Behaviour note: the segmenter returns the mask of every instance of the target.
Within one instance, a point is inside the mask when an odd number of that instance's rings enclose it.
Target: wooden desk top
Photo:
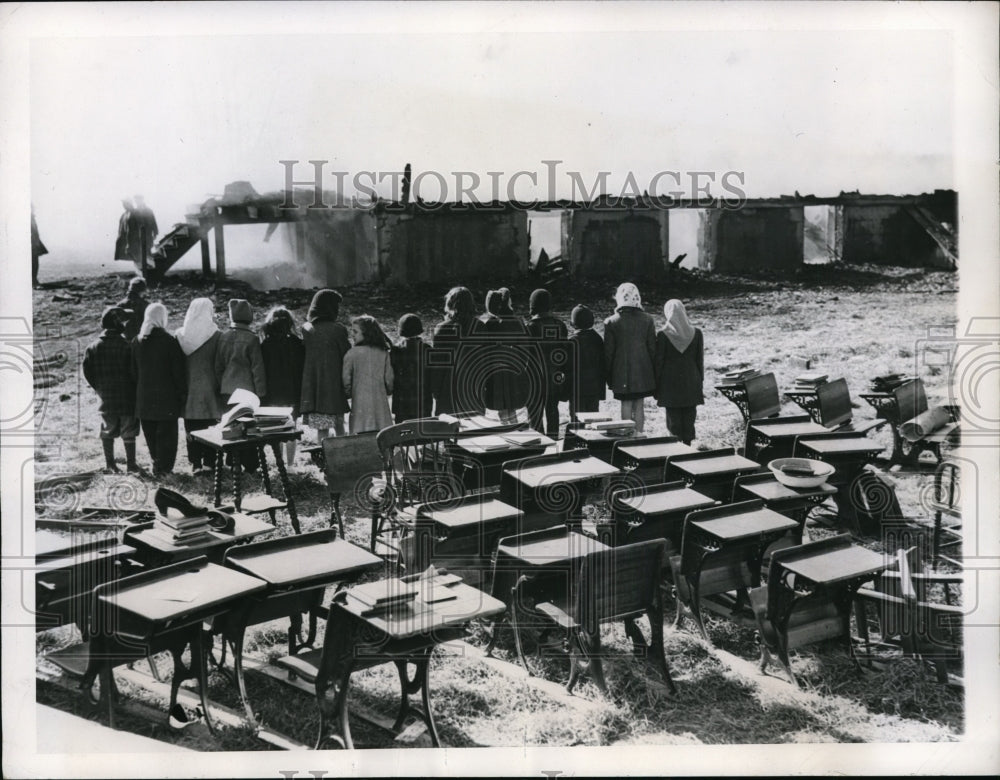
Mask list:
[[[871,578],[887,568],[887,561],[884,556],[861,546],[854,544],[796,559],[786,559],[781,562],[785,568],[814,583],[827,585],[862,577]]]
[[[563,528],[557,528],[548,533],[531,534],[528,541],[521,541],[522,537],[508,540],[498,546],[498,555],[502,553],[519,562],[531,566],[543,566],[580,559],[593,552],[609,549],[607,545],[591,537]]]
[[[717,501],[689,488],[683,488],[657,491],[653,488],[648,488],[644,495],[639,495],[620,500],[620,503],[634,510],[640,515],[647,516],[686,512],[710,507],[715,505]]]
[[[575,460],[524,467],[509,472],[517,481],[530,488],[535,488],[563,483],[573,483],[606,476],[621,474],[620,470],[604,461],[591,456],[586,456]]]
[[[214,449],[223,451],[252,444],[267,444],[299,440],[303,434],[302,430],[297,428],[291,431],[248,437],[232,440],[226,440],[222,438],[222,429],[216,426],[192,432],[191,436],[200,442]]]
[[[70,553],[60,556],[47,556],[36,561],[36,574],[61,570],[70,570],[87,566],[95,563],[102,559],[111,560],[116,560],[134,555],[136,552],[136,548],[123,544],[112,543],[107,545]]]
[[[872,440],[862,436],[856,437],[851,437],[832,437],[800,442],[800,446],[804,449],[810,450],[820,455],[850,455],[854,454],[863,455],[876,454],[885,448]]]
[[[200,554],[204,551],[221,545],[232,544],[242,540],[252,538],[275,530],[273,525],[257,517],[240,513],[233,513],[235,531],[231,534],[213,530],[208,531],[210,538],[196,544],[174,545],[152,532],[152,522],[132,527],[141,530],[129,535],[129,539],[145,546],[167,554],[190,553]]]
[[[417,507],[417,515],[414,522],[429,521],[451,530],[474,525],[484,525],[492,522],[515,519],[524,515],[522,511],[494,497],[490,497],[481,502],[462,504],[440,508],[428,507],[422,505]]]
[[[418,589],[417,596],[407,603],[372,615],[363,614],[370,609],[368,605],[352,596],[348,589],[344,602],[338,605],[345,611],[386,634],[390,639],[397,640],[424,635],[433,642],[433,633],[445,628],[462,626],[477,618],[493,616],[504,611],[507,607],[503,602],[463,582],[444,584],[448,580],[436,575],[428,577],[421,576],[412,582]]]
[[[273,587],[284,588],[318,582],[329,583],[358,572],[383,566],[383,559],[343,539],[331,539],[328,531],[281,538],[232,548],[227,554],[225,561],[227,566],[263,580]]]
[[[823,496],[833,495],[837,493],[837,489],[826,483],[810,488],[795,488],[786,486],[779,482],[772,474],[758,481],[752,481],[748,483],[740,483],[739,487],[745,490],[756,498],[762,499],[766,502],[792,501],[798,499],[808,499]]]
[[[751,423],[751,429],[769,437],[787,437],[830,432],[827,428],[813,421],[783,421],[779,418],[772,420],[759,420]]]
[[[733,515],[693,522],[690,524],[722,541],[737,541],[771,533],[778,533],[797,528],[798,524],[793,520],[768,508],[760,509]]]
[[[578,428],[568,433],[589,444],[591,443],[612,442],[626,439],[635,438],[634,432],[631,431],[625,434],[611,434],[604,431],[596,430],[585,428]]]
[[[63,535],[44,530],[39,528],[35,533],[35,554],[36,560],[74,557],[83,553],[115,546],[118,542],[118,534],[112,530],[85,534],[74,533],[69,535]]]
[[[101,601],[121,611],[129,613],[153,631],[167,627],[167,623],[175,623],[194,613],[201,615],[234,599],[262,591],[268,586],[264,581],[240,572],[199,559],[119,580],[100,596]]]
[[[517,457],[520,452],[542,450],[548,447],[555,445],[555,441],[541,433],[531,430],[513,431],[482,436],[471,437],[457,440],[456,445],[459,449],[474,455],[505,454],[510,453]]]
[[[673,467],[691,476],[719,476],[751,470],[760,469],[760,464],[745,457],[734,454],[727,454],[686,461],[670,461]]]
[[[619,445],[618,451],[640,462],[647,461],[658,461],[679,455],[697,452],[694,448],[679,441],[675,442],[668,442],[644,444],[640,440],[633,444]]]

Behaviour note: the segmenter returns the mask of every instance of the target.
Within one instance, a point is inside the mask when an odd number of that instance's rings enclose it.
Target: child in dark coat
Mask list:
[[[283,306],[276,306],[269,311],[262,327],[261,349],[266,379],[267,394],[262,401],[263,405],[292,407],[292,419],[298,418],[301,398],[302,380],[305,356],[303,341],[296,333],[293,315]],[[284,444],[286,463],[293,464],[296,452],[296,441],[291,441]]]
[[[559,398],[564,394],[566,385],[566,369],[570,362],[568,353],[566,325],[551,314],[551,296],[547,289],[537,289],[531,295],[529,301],[529,312],[531,317],[525,324],[529,335],[535,342],[536,348],[533,359],[536,364],[533,374],[537,377],[541,387],[529,394],[529,416],[533,429],[557,439],[559,431]],[[543,429],[543,414],[546,422]]]
[[[135,414],[135,379],[132,369],[130,348],[123,335],[123,326],[129,314],[119,307],[107,307],[101,317],[102,332],[98,339],[87,347],[82,364],[84,377],[100,398],[99,410],[102,421],[100,433],[106,464],[106,473],[118,472],[114,458],[114,438],[122,437],[124,445],[128,472],[140,472],[136,460],[136,440],[139,430],[139,422]]]
[[[399,339],[393,347],[391,353],[391,361],[394,377],[394,388],[392,398],[392,410],[394,419],[397,424],[407,420],[423,418],[431,415],[433,399],[432,392],[432,375],[427,359],[429,347],[421,337],[423,326],[417,314],[407,313],[402,316],[398,324]]]
[[[665,408],[667,426],[670,434],[676,436],[687,445],[695,438],[696,407],[703,404],[704,358],[703,333],[689,322],[684,305],[681,301],[674,299],[667,302],[664,307],[666,325],[656,333],[655,369],[657,389],[655,393],[658,405]]]
[[[123,330],[125,340],[131,342],[137,335],[144,321],[145,311],[149,303],[143,294],[147,288],[145,280],[138,276],[131,279],[128,286],[126,297],[115,305],[125,311],[127,315]]]
[[[575,356],[567,372],[570,396],[570,413],[572,418],[578,412],[599,412],[599,403],[606,395],[606,374],[604,362],[604,344],[600,335],[593,330],[594,316],[591,310],[583,305],[577,305],[571,313],[571,324],[576,331],[568,338],[575,348]]]
[[[157,301],[146,308],[143,324],[136,339],[132,343],[132,364],[136,379],[136,415],[139,419],[153,463],[154,476],[172,473],[175,462],[178,442],[178,421],[184,411],[187,391],[186,363],[185,356],[175,336],[167,331],[167,309]]]

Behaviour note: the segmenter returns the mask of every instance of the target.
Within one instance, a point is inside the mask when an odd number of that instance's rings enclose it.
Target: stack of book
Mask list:
[[[819,386],[827,382],[828,378],[828,374],[817,372],[806,372],[796,377],[793,391],[813,391]]]
[[[909,381],[910,377],[905,374],[897,373],[892,373],[875,377],[870,383],[870,389],[875,392],[890,392],[897,387],[905,382]]]
[[[182,546],[196,544],[212,539],[207,515],[202,515],[195,517],[187,517],[178,512],[169,511],[167,515],[157,514],[153,521],[153,525],[149,532],[169,544],[175,546]]]
[[[725,385],[739,385],[749,379],[760,375],[760,371],[756,369],[746,369],[744,370],[729,372],[723,375],[720,384]]]
[[[261,406],[253,414],[253,425],[251,429],[254,432],[247,435],[264,435],[287,432],[295,430],[295,423],[292,415],[293,407],[267,407]]]
[[[588,423],[586,426],[587,429],[609,433],[626,433],[634,430],[635,422],[632,420],[617,419],[619,420],[608,420]]]
[[[417,588],[413,585],[396,578],[388,579],[368,583],[351,588],[350,596],[364,605],[366,609],[362,612],[362,616],[368,616],[407,604],[417,596]]]

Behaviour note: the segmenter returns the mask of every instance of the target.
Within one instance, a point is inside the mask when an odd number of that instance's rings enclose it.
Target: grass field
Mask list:
[[[965,729],[962,691],[939,684],[914,661],[900,661],[860,673],[850,665],[841,643],[822,643],[792,656],[804,688],[796,692],[774,669],[765,677],[756,672],[753,629],[709,617],[709,630],[718,651],[696,638],[691,622],[666,633],[667,652],[679,693],[669,698],[654,674],[630,657],[624,631],[608,628],[604,637],[611,652],[622,654],[606,665],[614,701],[605,700],[588,680],[578,686],[576,697],[557,697],[476,658],[445,651],[435,657],[433,674],[435,711],[444,742],[456,746],[928,741],[956,739]],[[867,419],[875,415],[857,396],[875,375],[897,370],[922,377],[932,403],[946,400],[948,377],[934,366],[920,364],[917,342],[932,330],[954,326],[957,274],[914,270],[810,266],[791,278],[733,278],[684,273],[668,285],[641,287],[646,307],[662,325],[661,305],[669,296],[684,299],[693,322],[705,331],[706,404],[698,410],[696,445],[706,448],[743,445],[740,412],[711,388],[721,373],[749,366],[776,373],[779,387],[788,388],[800,369],[791,362],[793,355],[813,358],[815,367],[846,378],[858,405],[854,415]],[[78,367],[83,348],[96,336],[101,308],[123,296],[124,275],[71,280],[68,287],[34,291],[36,357],[63,364],[37,389],[35,482],[46,476],[96,470],[102,467],[96,396],[83,381]],[[230,297],[248,297],[260,322],[268,307],[283,302],[301,323],[313,291],[305,290],[257,292],[238,284],[218,290],[191,274],[168,277],[149,297],[167,304],[171,329],[180,326],[189,300],[200,295],[214,298],[221,313]],[[369,286],[343,290],[342,320],[364,312],[376,316],[392,337],[400,314],[415,310],[428,330],[440,319],[441,300],[449,284],[392,290]],[[123,475],[96,476],[81,488],[49,495],[45,515],[67,517],[84,505],[135,507],[152,505],[153,482]],[[250,695],[265,724],[310,745],[315,735],[314,709],[309,699],[263,676],[250,675]],[[217,739],[190,729],[180,734],[140,718],[125,718],[123,728],[208,750],[266,749],[247,729],[226,729]],[[330,513],[322,472],[301,456],[290,474],[304,530],[325,528]],[[399,686],[390,666],[359,674],[351,696],[369,708],[391,715]],[[576,302],[590,305],[599,321],[611,313],[614,281],[575,284],[570,292],[554,290],[555,313],[567,321]],[[896,488],[905,516],[921,523],[930,519],[922,501],[929,475],[899,472],[886,475]],[[265,659],[281,652],[283,628],[276,622],[252,630],[251,654]],[[181,444],[177,472],[164,483],[193,496],[209,494],[209,478],[191,476]],[[78,697],[42,680],[38,699],[75,712],[86,711]],[[391,736],[359,724],[353,728],[359,747],[392,747]],[[72,629],[65,628],[37,635],[39,655],[73,640]],[[367,545],[368,521],[348,506],[348,539]],[[646,407],[647,435],[665,434],[664,414],[649,399]],[[237,708],[238,702],[225,678],[215,675],[211,698]],[[566,681],[566,665],[549,659],[541,670],[549,680]],[[524,283],[512,289],[515,310],[524,314],[531,287]],[[512,659],[511,647],[500,646],[497,657]],[[139,443],[140,464],[150,463],[143,443]],[[484,646],[486,638],[474,631],[472,645]],[[291,532],[280,515],[278,534]],[[125,689],[131,697],[145,698],[144,691]],[[487,287],[472,288],[479,302]],[[889,433],[875,434],[888,445]],[[601,409],[618,406],[609,398]],[[799,411],[788,402],[785,414]]]

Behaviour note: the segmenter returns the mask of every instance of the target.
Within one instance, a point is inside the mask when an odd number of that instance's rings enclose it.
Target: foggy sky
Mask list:
[[[953,53],[950,37],[941,31],[659,31],[651,32],[367,34],[118,37],[35,39],[31,46],[30,98],[32,198],[44,240],[54,256],[86,254],[109,259],[122,197],[143,193],[157,215],[162,231],[183,218],[186,207],[222,191],[227,182],[245,178],[260,192],[284,186],[282,159],[298,159],[297,178],[310,178],[309,159],[328,160],[326,171],[346,171],[348,187],[358,171],[397,172],[409,161],[415,172],[438,171],[446,176],[448,200],[455,198],[453,171],[470,171],[483,180],[479,198],[489,200],[488,171],[500,172],[501,198],[514,172],[536,172],[537,187],[521,176],[518,196],[548,197],[544,160],[560,160],[554,196],[570,197],[570,170],[589,186],[599,171],[610,171],[608,192],[619,193],[629,172],[643,189],[658,171],[742,172],[747,195],[766,197],[795,192],[832,196],[842,190],[882,193],[913,193],[953,187]],[[421,190],[435,200],[440,186],[430,177]]]

